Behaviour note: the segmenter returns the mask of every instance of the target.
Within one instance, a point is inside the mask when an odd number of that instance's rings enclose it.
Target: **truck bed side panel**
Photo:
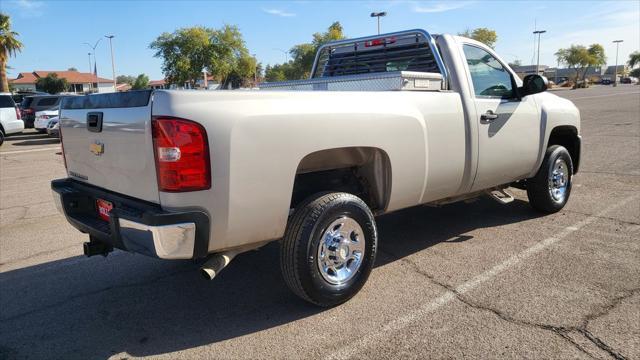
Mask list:
[[[392,168],[391,193],[387,210],[391,211],[419,204],[423,195],[427,170],[426,143],[427,123],[432,115],[440,121],[463,122],[459,95],[455,93],[393,92],[182,92],[156,91],[153,115],[166,114],[201,122],[207,130],[210,144],[212,167],[212,191],[180,194],[160,193],[162,208],[193,206],[210,209],[212,222],[209,251],[279,238],[283,235],[287,220],[296,170],[301,160],[310,153],[327,149],[356,146],[377,147],[388,155]],[[442,147],[435,156],[442,156],[434,170],[433,181],[439,188],[441,198],[448,196],[459,187],[463,169],[464,154],[457,151],[448,157],[448,148]],[[461,124],[447,129],[455,129],[460,134],[448,134],[458,149],[464,148],[464,130]],[[441,171],[460,172],[452,177],[436,175]],[[448,178],[456,180],[446,184],[443,180]]]

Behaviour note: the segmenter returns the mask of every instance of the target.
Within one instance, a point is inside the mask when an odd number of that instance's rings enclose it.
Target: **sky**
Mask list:
[[[82,72],[89,69],[88,53],[92,49],[85,42],[93,44],[102,38],[95,51],[99,77],[112,78],[109,44],[103,35],[114,34],[113,47],[117,75],[137,75],[145,72],[152,80],[162,79],[161,62],[147,46],[161,33],[192,26],[220,27],[225,24],[237,25],[243,34],[248,48],[263,64],[276,64],[285,61],[285,51],[298,43],[310,42],[312,33],[323,31],[334,21],[340,21],[348,38],[376,34],[376,21],[368,15],[373,11],[387,11],[387,16],[381,19],[381,32],[390,32],[421,27],[431,33],[456,33],[479,27],[493,28],[498,34],[496,50],[507,61],[519,60],[524,64],[535,64],[533,30],[546,30],[541,39],[540,64],[553,66],[557,63],[553,54],[559,49],[574,44],[603,44],[610,65],[614,65],[616,48],[613,40],[624,40],[619,49],[619,62],[626,61],[630,53],[640,49],[640,1],[424,1],[192,1],[152,0],[108,1],[0,0],[0,11],[11,15],[13,27],[24,45],[23,51],[9,61],[9,77],[13,78],[20,72],[39,70],[65,70],[73,66]]]

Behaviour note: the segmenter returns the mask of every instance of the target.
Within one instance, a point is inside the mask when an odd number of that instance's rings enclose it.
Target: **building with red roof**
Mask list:
[[[9,80],[9,82],[16,90],[27,91],[36,91],[36,83],[38,79],[45,77],[51,73],[55,73],[60,78],[66,79],[70,86],[68,91],[74,93],[105,92],[113,92],[113,80],[99,77],[91,73],[80,72],[71,70],[69,71],[43,71],[21,72],[16,79]]]

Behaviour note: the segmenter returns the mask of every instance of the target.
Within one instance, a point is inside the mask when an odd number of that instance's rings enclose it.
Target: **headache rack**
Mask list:
[[[341,40],[323,45],[318,50],[309,79],[268,83],[260,83],[259,88],[266,90],[290,90],[365,91],[411,90],[434,91],[445,89],[447,82],[447,73],[434,40],[426,31],[419,29],[353,39]]]

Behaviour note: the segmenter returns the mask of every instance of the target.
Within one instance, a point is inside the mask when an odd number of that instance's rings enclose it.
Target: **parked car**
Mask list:
[[[22,113],[22,117],[24,121],[25,128],[33,128],[36,116],[36,112],[52,108],[58,106],[63,96],[61,95],[46,95],[42,96],[38,95],[39,96],[29,96],[25,97],[21,105]]]
[[[5,137],[11,134],[19,133],[24,130],[24,124],[21,118],[21,115],[19,110],[12,98],[10,93],[0,93],[0,145],[2,145]]]
[[[638,81],[638,79],[633,77],[625,77],[621,79],[621,83],[624,84],[630,84],[637,83]]]
[[[47,126],[46,130],[47,134],[51,137],[58,138],[60,137],[59,128],[59,117],[55,117],[50,119]]]
[[[38,132],[45,133],[47,129],[50,119],[58,116],[59,112],[59,106],[56,107],[36,112],[35,116],[34,127]]]
[[[493,49],[477,41],[453,35],[432,36],[422,29],[332,42],[320,47],[309,79],[260,85],[260,91],[182,91],[154,90],[91,95],[63,100],[60,112],[60,130],[68,177],[51,182],[56,204],[72,225],[90,236],[84,247],[85,255],[107,255],[114,247],[165,259],[207,258],[200,270],[206,278],[214,278],[237,254],[279,239],[282,276],[291,290],[303,299],[319,306],[332,306],[348,300],[362,288],[375,262],[379,237],[374,216],[422,204],[445,204],[485,195],[505,204],[514,200],[507,190],[510,185],[526,189],[531,207],[546,214],[561,211],[570,197],[573,175],[578,171],[581,151],[580,114],[572,102],[546,91],[546,78],[536,74],[520,79]]]
[[[47,95],[49,94],[45,92],[33,91],[17,91],[12,94],[12,99],[13,97],[14,102],[20,106],[25,97],[29,96],[42,95]]]

